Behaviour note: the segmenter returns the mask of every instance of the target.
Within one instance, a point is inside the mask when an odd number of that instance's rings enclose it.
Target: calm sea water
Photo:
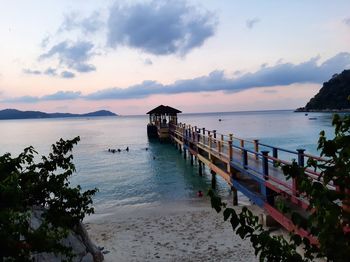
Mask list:
[[[172,145],[149,141],[146,134],[147,116],[120,116],[113,117],[53,119],[11,120],[0,121],[0,154],[7,152],[17,155],[25,147],[33,145],[40,154],[47,154],[50,150],[50,145],[61,138],[70,139],[76,136],[80,136],[81,140],[74,150],[74,160],[77,170],[71,180],[74,185],[79,184],[85,189],[97,187],[99,191],[94,199],[97,212],[103,213],[116,207],[125,206],[134,206],[165,201],[184,200],[194,198],[198,190],[206,191],[210,186],[210,174],[198,177],[198,168],[189,164]],[[290,111],[265,111],[258,112],[211,113],[203,114],[184,114],[179,116],[179,121],[211,130],[215,129],[219,132],[225,134],[232,133],[237,137],[249,139],[260,139],[261,142],[292,150],[299,148],[304,148],[317,155],[316,146],[319,130],[324,130],[332,137],[331,119],[333,115],[326,113],[310,113],[307,117],[302,113],[294,113]],[[222,195],[229,195],[229,187],[218,178],[218,192]],[[114,154],[108,152],[108,148],[121,148],[122,152]],[[129,147],[130,151],[125,151],[125,147]],[[317,118],[309,121],[310,117]]]

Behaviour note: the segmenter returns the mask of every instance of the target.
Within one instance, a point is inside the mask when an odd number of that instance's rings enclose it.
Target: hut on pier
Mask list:
[[[157,107],[146,113],[149,115],[149,122],[147,126],[147,133],[149,138],[158,138],[162,141],[169,139],[169,129],[172,125],[176,125],[177,123],[177,114],[182,112],[177,109],[168,106],[161,105]]]

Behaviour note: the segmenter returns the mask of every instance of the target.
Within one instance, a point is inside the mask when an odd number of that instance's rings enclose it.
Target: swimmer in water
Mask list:
[[[197,193],[198,198],[199,197],[203,197],[203,193],[200,189]]]

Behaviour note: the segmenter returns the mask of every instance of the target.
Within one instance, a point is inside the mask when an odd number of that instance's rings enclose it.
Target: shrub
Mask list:
[[[69,177],[75,172],[75,167],[72,161],[73,157],[71,153],[73,147],[81,139],[77,137],[71,140],[66,140],[61,139],[52,146],[52,152],[47,156],[42,156],[38,164],[33,160],[37,154],[33,147],[25,148],[23,152],[16,157],[12,157],[9,152],[0,157],[0,261],[31,261],[32,255],[41,252],[51,252],[65,255],[69,261],[73,256],[70,248],[62,245],[60,241],[67,236],[68,230],[72,230],[83,219],[85,215],[93,213],[92,197],[98,189],[88,190],[82,193],[80,186],[70,187]],[[35,226],[31,225],[32,217],[37,210],[40,210],[42,224]]]

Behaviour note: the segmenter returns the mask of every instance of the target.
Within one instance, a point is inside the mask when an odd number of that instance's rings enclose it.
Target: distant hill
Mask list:
[[[348,99],[350,95],[350,70],[345,70],[340,74],[335,74],[329,81],[325,82],[319,92],[307,103],[305,107],[299,108],[296,111],[302,112],[307,111],[350,111],[350,103]]]
[[[11,119],[26,119],[47,118],[59,118],[80,117],[86,117],[107,116],[116,116],[118,115],[114,113],[106,110],[102,110],[94,112],[83,114],[60,113],[48,113],[37,111],[22,111],[14,109],[7,109],[3,110],[0,110],[0,120]]]

